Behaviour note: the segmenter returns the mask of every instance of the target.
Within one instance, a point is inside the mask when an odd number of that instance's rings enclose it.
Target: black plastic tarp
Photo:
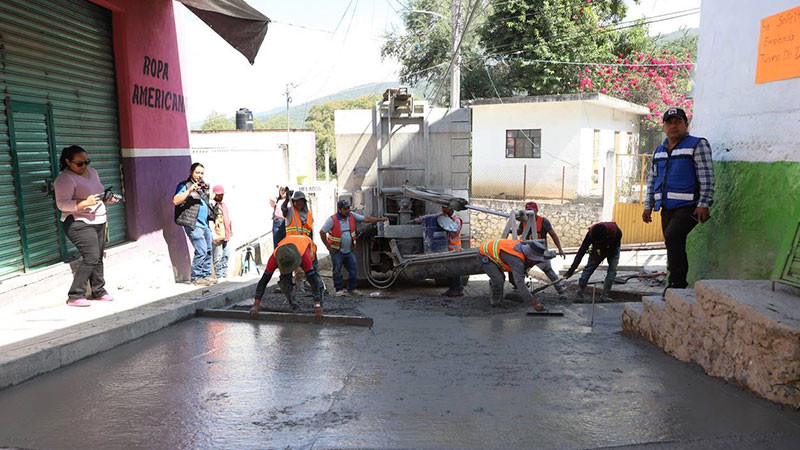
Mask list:
[[[267,32],[270,19],[248,4],[243,0],[176,0],[183,4],[210,27],[227,42],[246,57],[252,65]]]

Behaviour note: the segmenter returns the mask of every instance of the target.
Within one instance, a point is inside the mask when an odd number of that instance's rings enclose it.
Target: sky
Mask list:
[[[316,98],[368,83],[397,80],[400,66],[395,60],[383,60],[379,53],[385,33],[402,28],[401,11],[406,0],[246,0],[273,21],[253,66],[186,8],[176,3],[175,9],[179,28],[182,74],[190,122],[203,121],[213,110],[231,116],[242,106],[256,113],[284,106],[286,85],[293,84],[290,95],[293,104],[298,105]],[[627,0],[629,11],[626,20],[700,7],[700,0],[640,0],[639,5]],[[698,27],[700,14],[693,15],[651,24],[651,33],[667,33],[685,27]]]

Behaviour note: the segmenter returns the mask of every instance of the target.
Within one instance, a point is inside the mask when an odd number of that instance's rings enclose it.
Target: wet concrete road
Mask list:
[[[460,317],[413,309],[393,299],[364,302],[359,308],[376,320],[374,329],[273,324],[207,319],[190,320],[0,393],[0,446],[31,448],[168,448],[370,447],[579,448],[646,445],[650,448],[796,448],[800,438],[800,413],[771,404],[683,364],[640,341],[628,339],[619,333],[620,304],[599,305],[593,329],[588,327],[589,305],[573,305],[564,318],[530,318],[518,312]]]

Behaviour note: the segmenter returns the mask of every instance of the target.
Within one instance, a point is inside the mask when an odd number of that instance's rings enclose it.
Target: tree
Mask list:
[[[575,62],[596,61],[609,62],[618,54],[644,49],[648,44],[646,27],[641,23],[616,27],[625,16],[626,8],[623,0],[519,0],[499,2],[483,2],[462,42],[461,98],[478,98],[575,92],[573,82],[580,67],[567,64],[551,64],[540,61],[562,61]],[[403,16],[405,27],[403,31],[387,35],[381,56],[397,58],[401,63],[400,81],[414,85],[423,82],[433,87],[426,92],[427,99],[436,104],[447,104],[447,71],[452,55],[450,29],[450,0],[411,0],[408,9],[429,11],[437,14],[410,13]],[[436,88],[443,85],[435,99],[430,97]]]
[[[233,130],[235,129],[235,123],[233,119],[227,117],[223,114],[215,111],[212,111],[205,120],[201,127],[201,130],[206,131]]]
[[[337,174],[334,120],[334,110],[370,109],[374,108],[375,103],[381,99],[381,95],[364,95],[355,99],[334,101],[312,106],[309,111],[305,124],[306,126],[314,131],[316,136],[316,156],[318,177],[324,177],[325,157],[325,152],[327,148],[330,152],[330,166],[332,174]]]
[[[648,44],[647,29],[641,22],[625,27],[614,27],[625,17],[626,7],[622,0],[529,0],[498,3],[479,31],[485,59],[498,76],[493,76],[495,85],[502,84],[505,91],[523,95],[553,94],[574,92],[574,80],[581,67],[573,64],[553,63],[548,61],[571,62],[611,62],[616,55],[646,48]]]
[[[427,86],[425,96],[431,103],[449,105],[449,74],[448,70],[452,55],[451,28],[451,8],[452,0],[412,0],[407,3],[410,10],[418,11],[403,14],[404,31],[387,34],[382,49],[382,57],[393,57],[401,62],[400,81],[413,86],[423,84]],[[473,32],[468,32],[462,41],[462,67],[471,66],[468,62],[478,53],[479,41],[478,36]],[[470,29],[475,30],[486,18],[486,8],[477,12]],[[462,83],[462,97],[466,99],[467,87]],[[462,70],[462,79],[470,76]],[[466,5],[466,1],[462,0],[462,5]],[[436,98],[432,98],[437,90]]]
[[[579,91],[586,92],[598,92],[607,94],[646,106],[650,109],[650,114],[646,115],[643,122],[645,130],[661,130],[661,116],[666,109],[673,107],[683,108],[691,119],[693,103],[687,96],[691,88],[691,72],[696,56],[697,39],[685,35],[681,38],[645,52],[633,51],[627,54],[621,54],[610,64],[584,68],[576,78]]]
[[[287,119],[285,114],[280,113],[266,117],[264,121],[258,118],[254,118],[254,129],[266,130],[287,129]],[[290,117],[289,124],[289,128],[299,128]]]

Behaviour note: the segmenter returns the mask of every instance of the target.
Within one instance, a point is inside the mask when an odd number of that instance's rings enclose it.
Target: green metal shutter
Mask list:
[[[85,0],[1,0],[0,5],[0,95],[12,101],[51,106],[52,110],[55,156],[57,162],[61,148],[74,144],[85,148],[104,185],[113,186],[115,192],[122,193],[121,164],[117,97],[110,11]],[[6,106],[0,106],[0,211],[0,275],[22,269],[22,228],[8,217],[17,218],[19,213],[9,200],[14,198],[11,166],[11,153]],[[108,207],[111,244],[121,242],[126,239],[124,203]],[[59,226],[53,223],[53,232],[58,234]]]

